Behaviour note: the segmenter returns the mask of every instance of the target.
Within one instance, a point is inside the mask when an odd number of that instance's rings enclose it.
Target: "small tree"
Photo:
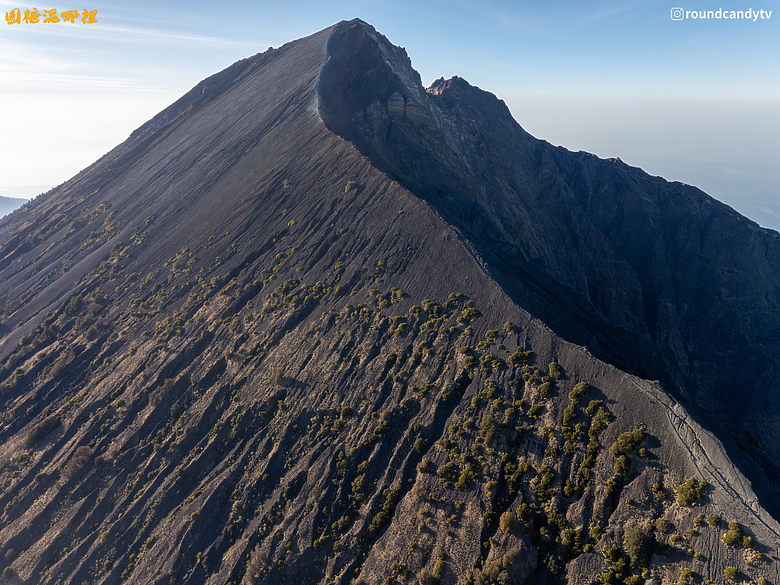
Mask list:
[[[506,511],[501,515],[500,520],[500,528],[506,535],[515,529],[516,523],[516,518],[515,514],[510,511]]]
[[[632,566],[636,568],[647,555],[647,535],[641,526],[635,525],[627,529],[623,536],[623,540],[624,548],[629,557]]]

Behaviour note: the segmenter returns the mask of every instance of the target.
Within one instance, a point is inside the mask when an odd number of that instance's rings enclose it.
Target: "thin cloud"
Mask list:
[[[259,47],[263,43],[227,39],[219,37],[208,36],[144,28],[106,26],[102,26],[100,30],[123,33],[132,36],[134,41],[141,39],[149,40],[153,39],[173,41],[190,41],[200,43],[208,43],[226,46],[244,46]]]
[[[647,4],[648,3],[641,0],[635,0],[632,2],[627,1],[613,4],[600,10],[595,11],[588,15],[584,19],[585,21],[591,23],[599,22],[625,13],[633,11],[638,8]]]
[[[0,66],[3,79],[3,90],[25,90],[25,91],[46,89],[73,90],[105,90],[112,91],[121,90],[126,91],[165,92],[165,90],[153,86],[140,83],[136,80],[124,78],[104,76],[93,76],[57,73],[42,73],[18,70],[9,72]]]

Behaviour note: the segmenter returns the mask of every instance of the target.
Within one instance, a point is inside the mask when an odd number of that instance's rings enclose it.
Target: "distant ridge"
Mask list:
[[[6,197],[0,196],[0,217],[4,216],[19,208],[25,203],[29,202],[29,199],[19,198]]]

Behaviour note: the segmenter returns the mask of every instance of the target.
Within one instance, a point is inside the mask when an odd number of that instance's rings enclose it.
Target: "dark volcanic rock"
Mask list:
[[[719,376],[741,350],[739,380],[750,398],[774,363],[770,298],[773,237],[694,189],[652,178],[621,163],[556,149],[523,133],[498,99],[454,77],[425,91],[406,54],[362,21],[351,21],[245,60],[206,80],[92,166],[0,222],[0,300],[3,312],[0,375],[0,562],[7,580],[30,584],[141,583],[454,583],[679,580],[682,567],[717,581],[730,566],[753,580],[776,573],[773,545],[780,531],[715,434],[705,429],[664,388],[706,406],[716,422],[736,400]],[[767,383],[766,413],[753,410],[753,428],[734,420],[732,431],[751,458],[773,460],[773,387]],[[663,379],[665,388],[604,362]],[[733,247],[709,253],[717,236]],[[638,525],[645,547],[631,547]]]
[[[359,146],[375,164],[432,205],[446,220],[459,227],[485,261],[489,273],[517,303],[532,312],[568,340],[588,347],[600,358],[639,376],[663,381],[673,392],[707,414],[712,425],[726,426],[747,459],[736,454],[759,483],[773,509],[780,498],[780,402],[780,233],[762,228],[694,187],[653,177],[618,160],[603,160],[584,152],[574,153],[532,138],[513,119],[502,101],[459,78],[437,80],[425,93],[405,53],[366,25],[355,23],[336,30],[329,40],[330,58],[323,71],[320,90],[327,125]]]

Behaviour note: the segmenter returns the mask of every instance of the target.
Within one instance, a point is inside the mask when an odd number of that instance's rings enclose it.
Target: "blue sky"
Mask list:
[[[436,78],[458,75],[504,99],[516,119],[530,134],[568,148],[622,159],[651,173],[695,185],[764,225],[780,230],[780,1],[776,0],[660,0],[511,2],[411,1],[387,2],[333,0],[327,3],[302,0],[263,2],[135,2],[130,5],[98,0],[79,6],[24,4],[0,0],[0,13],[18,9],[97,10],[97,24],[8,24],[0,19],[0,110],[3,122],[0,144],[0,196],[32,196],[65,180],[93,162],[202,79],[247,56],[318,31],[342,19],[363,18],[396,44],[405,47],[427,86]],[[772,17],[755,20],[694,19],[672,20],[670,11],[677,6],[686,11],[772,10]]]

